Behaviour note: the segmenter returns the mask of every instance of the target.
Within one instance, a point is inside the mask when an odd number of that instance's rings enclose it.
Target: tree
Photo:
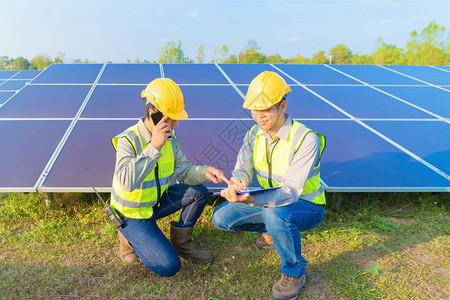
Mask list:
[[[397,48],[397,46],[389,44],[389,45],[385,43],[381,37],[380,36],[377,40],[378,49],[377,47],[376,51],[372,54],[373,62],[376,64],[387,64],[389,65],[398,64],[401,62],[403,54],[403,49],[401,48]]]
[[[211,59],[211,63],[222,63],[226,62],[228,54],[228,48],[225,43],[219,48],[220,47],[215,47],[214,51],[214,55],[212,61]]]
[[[244,52],[239,53],[238,58],[238,62],[241,63],[264,63],[266,58],[266,57],[263,53],[257,52],[260,48],[257,43],[253,40],[249,40],[247,44],[244,48]]]
[[[135,63],[141,63],[139,58],[136,58],[134,62]]]
[[[330,54],[332,57],[332,63],[339,64],[350,64],[351,60],[352,54],[349,48],[343,44],[338,44],[330,50]]]
[[[54,59],[54,63],[58,64],[62,64],[63,62],[64,56],[65,58],[65,53],[60,52]]]
[[[0,59],[0,70],[10,70],[12,66],[11,65],[12,59],[11,59],[7,56],[1,56]]]
[[[446,64],[450,53],[450,49],[446,49],[445,40],[446,31],[445,27],[437,25],[433,20],[427,27],[423,29],[420,36],[415,29],[410,36],[410,40],[407,44],[405,53],[402,62],[406,64],[423,65],[439,65]]]
[[[26,59],[22,57],[19,57],[15,59],[12,59],[12,61],[10,64],[10,68],[13,70],[29,70],[31,65],[31,63]]]
[[[267,56],[265,60],[266,63],[272,63],[276,64],[283,63],[283,60],[281,56],[279,55],[281,54],[275,54],[273,55]]]
[[[161,49],[161,55],[159,59],[158,60],[159,63],[179,63],[192,62],[189,58],[185,57],[184,53],[182,49],[182,44],[179,40],[176,44],[174,41],[170,41],[165,44]]]
[[[311,60],[311,63],[314,64],[325,64],[329,63],[329,59],[328,58],[325,54],[325,51],[319,51],[315,54],[314,54]]]
[[[53,62],[49,55],[44,53],[45,54],[40,54],[35,57],[31,60],[31,69],[38,70],[42,70],[49,66],[49,65],[53,63]]]
[[[232,55],[231,55],[227,58],[226,59],[224,62],[225,63],[237,63],[237,58],[234,54]]]
[[[196,62],[199,63],[203,63],[205,58],[204,48],[205,47],[201,44],[198,49],[197,55],[196,58]]]

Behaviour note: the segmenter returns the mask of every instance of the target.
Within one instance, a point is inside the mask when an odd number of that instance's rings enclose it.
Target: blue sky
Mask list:
[[[0,0],[0,56],[6,55],[12,57],[22,56],[30,59],[40,53],[47,53],[53,57],[61,52],[65,53],[65,63],[77,58],[100,62],[124,62],[128,59],[158,59],[161,47],[168,41],[181,41],[186,56],[195,59],[199,45],[203,43],[207,60],[211,59],[215,47],[227,44],[230,54],[238,54],[251,38],[255,40],[266,55],[278,53],[285,58],[292,57],[298,54],[308,57],[320,50],[327,51],[338,43],[346,44],[354,53],[365,54],[373,52],[377,38],[381,36],[387,43],[405,47],[412,30],[420,31],[433,21],[450,31],[450,0],[434,1],[353,0],[335,1],[330,0],[288,1],[249,0],[245,1],[235,0],[214,1],[210,0],[173,1],[63,0]]]

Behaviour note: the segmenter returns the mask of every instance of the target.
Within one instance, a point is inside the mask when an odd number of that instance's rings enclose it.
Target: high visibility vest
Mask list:
[[[113,178],[111,200],[111,206],[122,213],[125,217],[136,219],[145,219],[150,218],[153,214],[153,206],[157,204],[169,185],[174,171],[177,143],[175,135],[170,140],[169,138],[160,151],[162,155],[159,159],[152,171],[148,174],[138,188],[130,192],[124,190],[119,183],[115,173]],[[124,137],[128,139],[134,148],[136,156],[140,154],[147,146],[148,144],[143,145],[141,136],[140,136],[137,123],[112,139],[113,148],[117,151],[117,144],[119,139]]]
[[[249,131],[248,136],[250,145],[253,151],[253,159],[258,181],[262,188],[266,188],[279,186],[286,171],[289,167],[294,154],[300,147],[306,135],[311,132],[315,132],[318,136],[320,141],[320,152],[319,161],[314,168],[310,177],[306,182],[304,186],[303,191],[299,198],[320,205],[326,205],[324,189],[320,182],[320,158],[325,147],[326,142],[326,138],[322,135],[308,128],[302,124],[294,120],[286,142],[279,137],[271,153],[269,153],[269,148],[268,141],[263,134],[257,134],[259,128],[255,124]]]

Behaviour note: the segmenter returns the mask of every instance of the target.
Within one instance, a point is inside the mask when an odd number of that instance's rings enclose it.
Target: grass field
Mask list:
[[[248,233],[230,233],[218,230],[209,222],[214,208],[221,199],[211,199],[196,227],[194,238],[197,245],[212,252],[216,259],[214,264],[203,266],[184,261],[181,271],[172,278],[159,278],[139,263],[128,265],[122,263],[118,256],[118,243],[116,231],[104,214],[101,204],[94,194],[56,194],[51,208],[44,204],[44,194],[0,194],[0,299],[58,299],[81,298],[172,299],[269,299],[272,285],[280,276],[280,264],[276,252],[257,249],[253,244],[259,235]],[[307,269],[307,282],[299,298],[310,299],[450,299],[450,218],[448,208],[450,193],[385,193],[353,194],[329,194],[325,220],[318,227],[302,234],[303,254],[309,262]],[[178,214],[159,221],[160,226],[167,235],[169,231],[168,221],[178,219]]]

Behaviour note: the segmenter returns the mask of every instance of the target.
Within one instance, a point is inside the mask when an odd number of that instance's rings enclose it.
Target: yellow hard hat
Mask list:
[[[185,120],[188,116],[187,112],[184,109],[184,99],[181,91],[178,85],[172,80],[168,78],[157,78],[148,84],[146,88],[141,92],[141,96],[147,100],[153,103],[159,111],[166,115],[171,119],[176,120]]]
[[[253,79],[249,86],[243,106],[245,109],[254,110],[263,110],[267,109],[282,100],[282,97],[287,93],[292,91],[289,86],[286,82],[280,75],[275,72],[271,71],[264,71],[257,76]]]

